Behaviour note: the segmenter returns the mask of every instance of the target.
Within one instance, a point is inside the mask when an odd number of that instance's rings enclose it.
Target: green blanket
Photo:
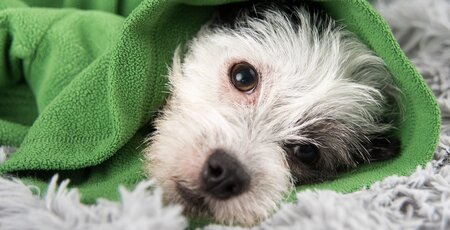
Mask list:
[[[233,0],[144,0],[138,6],[139,0],[82,0],[38,1],[0,0],[0,122],[0,145],[17,146],[19,150],[0,167],[1,175],[11,174],[44,188],[49,178],[55,173],[72,181],[71,185],[79,188],[84,202],[93,202],[99,197],[117,199],[117,185],[132,186],[146,177],[142,164],[143,139],[148,133],[151,119],[164,103],[167,67],[170,63],[175,47],[193,36],[200,26],[211,17],[215,5],[226,3]],[[342,174],[338,180],[314,185],[315,188],[329,188],[346,192],[360,188],[389,175],[397,174],[404,175],[413,171],[416,167],[430,160],[437,143],[440,129],[440,113],[434,97],[418,73],[399,48],[387,25],[365,0],[330,0],[317,3],[356,34],[385,61],[405,95],[405,119],[398,122],[400,128],[398,134],[402,142],[401,156],[393,160],[363,166],[351,172]],[[28,6],[45,6],[54,8],[37,8]]]

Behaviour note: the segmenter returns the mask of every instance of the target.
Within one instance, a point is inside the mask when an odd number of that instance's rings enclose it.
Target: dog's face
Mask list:
[[[352,34],[335,25],[334,21],[321,19],[301,8],[297,8],[288,14],[275,10],[268,10],[261,13],[258,19],[243,15],[232,27],[214,25],[203,28],[189,46],[189,50],[182,61],[177,52],[170,74],[171,96],[161,115],[155,122],[156,131],[150,139],[150,145],[146,153],[149,172],[164,189],[166,199],[170,202],[182,204],[190,215],[212,215],[218,222],[251,225],[269,216],[295,184],[309,183],[333,178],[339,170],[355,166],[360,162],[389,158],[398,152],[398,144],[383,137],[392,127],[388,114],[395,112],[395,96],[397,92],[390,74],[386,70],[381,59],[377,57]]]

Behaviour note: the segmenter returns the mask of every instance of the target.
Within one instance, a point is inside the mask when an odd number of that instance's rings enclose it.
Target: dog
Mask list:
[[[184,54],[179,48],[175,53],[169,73],[170,97],[154,123],[155,130],[148,139],[148,147],[145,151],[147,171],[163,189],[166,202],[183,205],[186,215],[197,217],[213,217],[218,223],[251,226],[270,216],[285,196],[297,185],[314,183],[335,178],[339,172],[353,168],[360,164],[393,158],[400,153],[400,142],[390,134],[396,129],[394,122],[400,114],[401,94],[382,59],[378,57],[352,33],[321,11],[307,5],[290,7],[273,4],[251,4],[247,7],[232,5],[225,6],[212,21],[203,27],[189,43]]]

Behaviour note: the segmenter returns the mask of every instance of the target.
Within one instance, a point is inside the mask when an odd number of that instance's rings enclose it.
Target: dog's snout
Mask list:
[[[207,193],[216,198],[221,199],[227,199],[242,193],[247,189],[250,183],[250,177],[238,160],[233,157],[229,154],[222,150],[217,150],[211,155],[205,163],[202,173],[203,188]]]

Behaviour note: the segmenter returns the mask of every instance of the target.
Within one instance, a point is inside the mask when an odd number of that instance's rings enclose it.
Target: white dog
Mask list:
[[[165,107],[155,123],[156,131],[150,138],[150,144],[146,152],[149,172],[163,188],[168,202],[182,204],[187,214],[194,216],[211,216],[220,223],[252,225],[267,217],[275,210],[282,199],[295,185],[332,179],[339,171],[354,167],[360,163],[391,158],[399,153],[399,142],[387,135],[393,128],[393,121],[398,114],[399,92],[382,60],[378,57],[351,33],[340,26],[322,12],[303,7],[287,9],[276,5],[251,6],[231,16],[218,13],[217,19],[203,28],[188,46],[188,51],[183,57],[177,52],[169,75],[171,94]]]

